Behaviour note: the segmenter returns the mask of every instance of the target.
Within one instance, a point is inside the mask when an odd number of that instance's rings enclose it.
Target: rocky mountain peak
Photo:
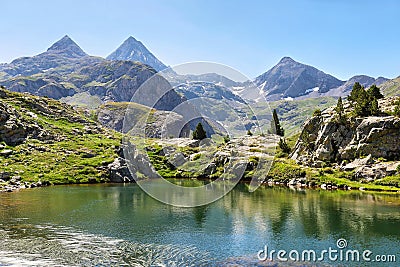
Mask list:
[[[67,35],[65,35],[65,36],[55,43],[49,48],[48,48],[47,52],[52,52],[65,54],[71,57],[82,57],[88,55]]]
[[[127,38],[124,42],[124,44],[139,44],[143,45],[140,41],[136,40],[133,36],[129,36],[128,39]]]
[[[158,71],[165,69],[167,67],[159,60],[139,41],[131,36],[123,42],[116,50],[107,57],[108,60],[125,60],[138,61],[142,63],[146,64],[152,67]]]
[[[287,98],[294,98],[306,95],[312,92],[318,92],[323,93],[342,85],[344,82],[311,66],[297,62],[289,57],[283,57],[273,68],[256,78],[255,82],[258,86],[262,86],[268,100],[277,100]]]
[[[299,64],[301,64],[297,62],[290,57],[286,56],[284,57],[279,61],[278,65],[281,64],[295,63]]]

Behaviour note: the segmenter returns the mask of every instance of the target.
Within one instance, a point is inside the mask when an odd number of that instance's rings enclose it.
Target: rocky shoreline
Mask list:
[[[400,190],[396,189],[390,190],[385,190],[378,188],[366,188],[361,186],[359,187],[354,187],[346,185],[338,186],[332,183],[324,183],[320,185],[316,185],[311,182],[307,181],[303,178],[297,179],[292,179],[288,182],[280,182],[270,179],[262,183],[262,186],[275,187],[283,187],[288,188],[299,191],[306,190],[322,190],[333,191],[337,190],[348,191],[358,191],[381,192],[400,193]],[[25,181],[21,181],[20,176],[13,176],[7,181],[0,179],[0,193],[8,193],[18,191],[22,189],[29,189],[41,187],[52,186],[50,182],[45,181],[45,182],[40,181],[30,183]],[[118,181],[113,181],[102,183],[105,184],[116,184],[135,183],[134,179],[130,180],[126,180],[122,182]],[[210,178],[206,178],[200,179],[195,177],[194,179],[202,181],[210,180]],[[194,178],[187,178],[177,177],[173,179],[184,179],[191,180]],[[248,184],[250,182],[243,179],[240,183]],[[56,184],[53,186],[62,185],[74,185],[72,184]],[[82,184],[95,184],[93,183],[79,183]]]
[[[43,182],[40,180],[36,182],[32,182],[22,181],[21,176],[15,175],[11,176],[11,174],[6,172],[1,172],[0,175],[0,192],[12,192],[21,189],[35,188],[44,186],[48,186],[51,184],[47,181]]]

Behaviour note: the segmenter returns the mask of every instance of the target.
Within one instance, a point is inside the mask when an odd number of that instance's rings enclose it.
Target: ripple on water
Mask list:
[[[329,266],[327,265],[312,265],[301,263],[281,263],[266,261],[260,262],[255,256],[229,258],[223,261],[212,259],[208,253],[200,251],[194,247],[184,247],[176,245],[145,244],[130,242],[124,240],[86,233],[72,228],[52,225],[34,225],[21,223],[8,225],[0,224],[0,266],[135,266],[221,266],[226,267],[243,266]]]
[[[212,260],[208,253],[200,251],[194,247],[184,247],[175,245],[143,244],[86,233],[70,228],[51,225],[12,225],[10,226],[0,225],[0,240],[2,241],[0,245],[0,265],[13,266],[109,266],[213,266]]]

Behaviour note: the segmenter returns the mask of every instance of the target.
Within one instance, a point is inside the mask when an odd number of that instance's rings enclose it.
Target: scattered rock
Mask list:
[[[92,158],[98,155],[95,154],[90,152],[83,152],[82,154],[81,152],[81,157],[84,158]]]
[[[369,165],[363,165],[358,167],[355,172],[355,177],[358,181],[359,180],[366,182],[369,182],[386,177],[387,176],[393,175],[396,173],[396,169],[400,162],[391,162],[389,163],[381,163]]]
[[[8,181],[10,178],[11,174],[8,172],[0,172],[0,179],[5,180],[3,181]]]
[[[0,151],[0,156],[7,157],[13,154],[13,150],[8,149]]]
[[[365,165],[372,164],[374,161],[371,154],[370,153],[367,157],[363,158],[358,158],[356,159],[352,162],[341,167],[341,170],[346,171],[351,171],[357,168]]]

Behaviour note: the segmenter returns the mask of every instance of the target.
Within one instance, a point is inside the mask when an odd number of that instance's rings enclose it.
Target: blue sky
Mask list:
[[[212,61],[228,65],[253,78],[275,65],[284,56],[289,56],[300,62],[314,66],[343,80],[357,74],[363,74],[393,78],[400,75],[400,1],[394,0],[369,1],[350,0],[244,1],[191,0],[141,1],[77,1],[73,0],[65,1],[37,1],[2,0],[0,4],[1,13],[0,18],[0,62],[9,62],[17,57],[34,55],[44,51],[54,42],[67,34],[73,39],[89,54],[105,57],[120,45],[130,35],[141,41],[165,64],[172,65],[193,61]]]

